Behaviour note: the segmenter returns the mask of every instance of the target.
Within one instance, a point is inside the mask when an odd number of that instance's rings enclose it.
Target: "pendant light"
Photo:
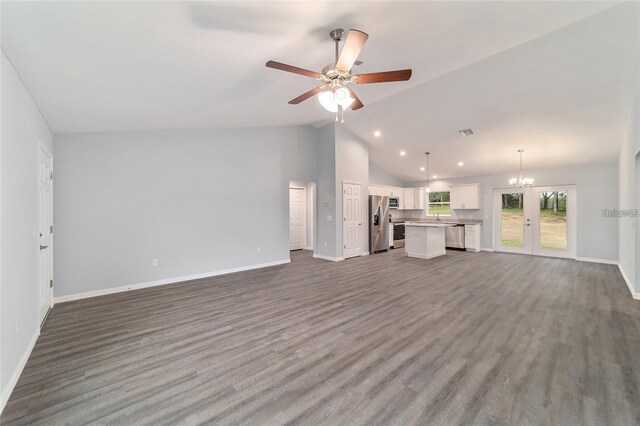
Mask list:
[[[429,186],[429,177],[428,177],[430,172],[429,163],[429,158],[430,152],[426,152],[427,160],[427,166],[426,170],[427,174],[426,179],[426,187],[425,192],[430,193],[431,191],[430,187]]]
[[[533,178],[525,178],[523,173],[522,158],[522,154],[524,151],[524,149],[520,149],[518,150],[520,157],[520,174],[516,179],[515,177],[510,179],[509,182],[510,185],[515,188],[522,188],[529,187],[533,184],[534,180]]]

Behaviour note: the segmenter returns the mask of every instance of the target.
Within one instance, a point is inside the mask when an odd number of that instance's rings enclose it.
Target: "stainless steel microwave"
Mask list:
[[[397,197],[389,197],[389,208],[392,209],[398,209],[399,207],[399,198]]]

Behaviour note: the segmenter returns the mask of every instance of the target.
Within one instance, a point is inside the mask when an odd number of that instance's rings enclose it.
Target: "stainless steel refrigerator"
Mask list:
[[[381,251],[385,251],[389,249],[389,197],[383,196],[369,195],[369,249],[370,255]]]

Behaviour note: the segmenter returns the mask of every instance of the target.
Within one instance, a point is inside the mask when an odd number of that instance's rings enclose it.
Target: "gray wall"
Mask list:
[[[565,167],[554,169],[526,170],[526,174],[534,178],[536,186],[567,184],[575,184],[577,193],[577,256],[580,257],[618,261],[618,220],[601,216],[601,211],[605,208],[612,209],[618,207],[617,174],[616,164],[578,167]],[[493,175],[445,180],[430,181],[430,186],[433,191],[445,191],[451,184],[478,183],[482,185],[483,209],[479,211],[454,211],[453,217],[482,219],[482,248],[493,248],[493,188],[508,188],[507,180],[515,174],[498,174]],[[424,180],[406,184],[413,187],[425,186]]]
[[[336,238],[336,172],[335,139],[335,124],[331,123],[318,129],[318,165],[317,208],[318,210],[316,252],[317,255],[330,258],[334,258],[338,257]]]
[[[636,156],[640,151],[640,96],[636,96],[632,105],[628,129],[622,145],[618,166],[619,176],[619,201],[617,208],[622,210],[640,208],[640,201],[637,192],[640,188],[640,183],[637,177],[639,170],[636,170]],[[638,264],[636,258],[640,253],[640,236],[637,224],[640,219],[629,217],[621,217],[613,220],[619,221],[619,235],[618,239],[620,267],[634,287],[635,292],[640,292],[640,277],[636,270]]]
[[[404,186],[404,182],[392,175],[380,166],[370,160],[369,165],[369,181],[371,185],[385,185],[389,186],[402,187]]]
[[[289,258],[289,181],[315,182],[317,175],[317,130],[311,127],[284,128],[223,129],[209,130],[55,135],[56,160],[56,178],[54,182],[54,225],[57,233],[54,269],[56,297],[107,289],[122,286],[285,260]],[[152,267],[152,258],[159,259],[159,267]]]
[[[38,263],[38,242],[36,238],[38,226],[38,141],[42,141],[52,151],[52,135],[43,117],[6,56],[2,51],[1,66],[1,105],[0,206],[0,290],[1,348],[0,385],[3,403],[8,397],[8,385],[27,349],[39,329]],[[17,324],[20,320],[20,335],[17,337]]]
[[[367,144],[352,133],[340,125],[336,125],[335,133],[336,153],[336,217],[338,218],[336,230],[337,253],[339,257],[343,257],[343,207],[342,186],[344,181],[358,182],[362,184],[362,229],[363,233],[362,250],[363,253],[368,253],[369,236],[368,225],[368,197],[369,175],[369,153]]]

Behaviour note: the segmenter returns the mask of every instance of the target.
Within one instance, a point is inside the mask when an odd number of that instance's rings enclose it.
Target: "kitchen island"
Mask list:
[[[429,259],[446,254],[445,243],[445,228],[454,225],[452,224],[427,222],[405,222],[405,251],[409,257],[425,259]]]

